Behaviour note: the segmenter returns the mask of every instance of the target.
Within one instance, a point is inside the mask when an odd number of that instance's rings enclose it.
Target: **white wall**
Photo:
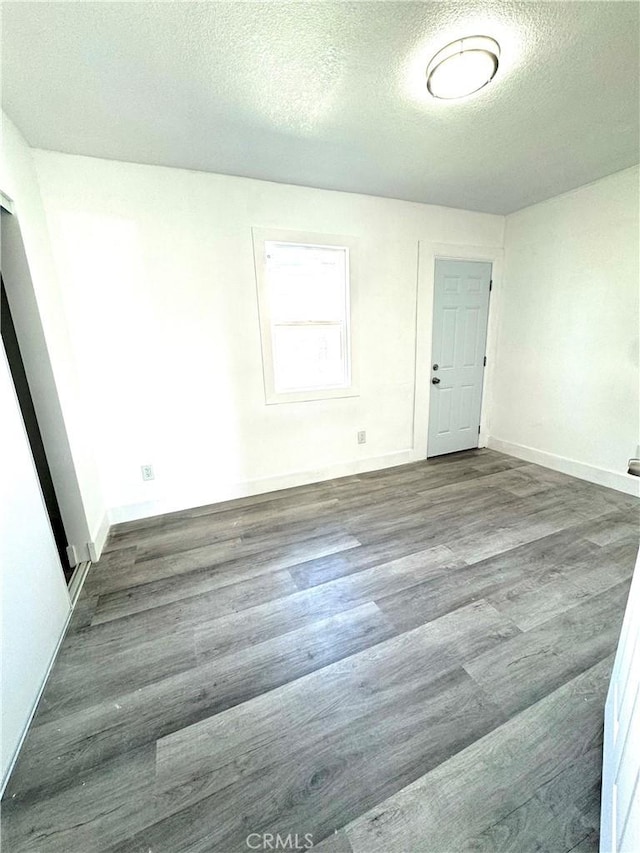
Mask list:
[[[2,414],[2,437],[0,449],[0,575],[2,586],[2,616],[0,669],[2,702],[0,740],[1,779],[3,788],[10,767],[66,623],[70,608],[65,581],[39,485],[4,351],[0,344],[0,410]]]
[[[33,155],[52,244],[62,313],[69,329],[67,362],[76,365],[87,411],[100,413],[86,422],[95,448],[105,502],[116,521],[425,457],[427,407],[432,257],[444,243],[452,256],[496,256],[503,243],[503,217],[203,173],[34,151]],[[622,472],[638,446],[637,281],[637,168],[507,217],[505,278],[493,295],[491,324],[498,344],[490,351],[489,384],[484,423],[493,446],[628,491],[638,485]],[[265,406],[251,238],[251,226],[356,236],[362,246],[360,379],[361,393],[357,398]],[[141,464],[154,464],[157,479],[146,484],[140,477]],[[367,445],[357,446],[356,431],[367,429]],[[417,243],[426,267],[417,274]],[[416,341],[416,286],[421,288]],[[413,396],[418,345],[418,395]]]
[[[94,456],[91,420],[78,375],[56,271],[51,252],[50,241],[31,150],[15,126],[2,113],[2,145],[0,149],[0,189],[13,200],[16,220],[19,224],[29,270],[25,272],[19,239],[6,239],[15,236],[15,222],[11,224],[11,235],[5,234],[3,265],[7,290],[21,344],[44,441],[55,482],[66,531],[72,544],[78,548],[81,559],[88,559],[86,543],[104,540],[106,508]],[[35,368],[44,364],[42,346],[46,346],[55,388],[50,375],[39,375]],[[24,292],[31,279],[32,293]]]
[[[628,457],[637,455],[640,440],[638,344],[639,322],[639,172],[636,166],[561,196],[507,216],[505,238],[505,278],[501,296],[497,351],[490,416],[490,446],[608,485],[637,494],[638,480],[625,474]]]
[[[425,456],[426,435],[413,436],[416,302],[418,242],[502,246],[503,217],[364,196],[267,183],[253,180],[38,151],[34,154],[75,354],[92,407],[99,415],[90,424],[97,437],[100,473],[115,520],[410,460]],[[356,236],[361,243],[360,318],[360,397],[265,406],[251,234],[251,226]],[[140,464],[154,464],[156,481],[142,483]],[[356,431],[367,429],[367,445],[357,446]]]

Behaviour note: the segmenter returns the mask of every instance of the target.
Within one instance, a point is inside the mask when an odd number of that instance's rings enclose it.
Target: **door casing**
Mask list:
[[[640,559],[640,553],[636,563],[605,705],[601,810],[600,853],[636,853],[640,846]]]
[[[69,584],[73,571],[69,563],[67,553],[68,539],[52,477],[48,458],[45,450],[40,427],[25,369],[22,354],[4,284],[0,275],[0,317],[1,337],[25,428],[49,521],[65,578]]]
[[[18,218],[2,202],[1,225],[3,279],[43,441],[69,544],[78,564],[92,559],[89,547],[92,537],[60,400],[48,347]]]
[[[454,244],[419,241],[416,298],[416,351],[414,401],[413,444],[414,457],[416,461],[427,458],[427,440],[431,389],[431,363],[434,301],[435,293],[435,260],[464,260],[488,262],[492,264],[492,289],[489,307],[486,348],[487,363],[483,378],[482,401],[478,447],[485,447],[489,434],[489,420],[487,414],[490,410],[496,358],[498,326],[504,263],[504,252],[502,246],[478,246],[470,244]]]
[[[491,263],[456,259],[436,259],[432,343],[432,393],[430,405],[427,455],[431,457],[478,447],[480,418],[484,372],[486,363],[486,343],[492,272]],[[473,339],[468,340],[469,320],[475,315]],[[446,331],[446,316],[453,313],[453,330]],[[441,431],[442,418],[448,411],[447,430]]]

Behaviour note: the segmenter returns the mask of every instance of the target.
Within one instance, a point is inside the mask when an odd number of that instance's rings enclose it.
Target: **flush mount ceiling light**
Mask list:
[[[500,51],[500,47],[495,40],[487,36],[472,36],[452,42],[435,54],[427,68],[427,88],[432,96],[441,99],[452,99],[461,98],[477,91],[489,83],[497,73]]]

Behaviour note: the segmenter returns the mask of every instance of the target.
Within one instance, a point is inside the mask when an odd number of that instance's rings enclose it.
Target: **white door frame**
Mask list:
[[[600,837],[600,853],[615,853],[619,850],[637,851],[640,844],[640,803],[633,797],[640,769],[640,756],[639,743],[632,734],[640,724],[640,695],[637,668],[640,663],[640,551],[635,567],[614,663],[605,706]],[[623,825],[621,829],[617,824],[621,817]]]
[[[438,243],[419,241],[416,312],[416,347],[413,436],[413,448],[415,460],[427,459],[427,443],[431,386],[431,368],[434,300],[435,294],[435,260],[446,259],[491,262],[493,283],[489,307],[486,350],[488,367],[484,370],[480,424],[479,447],[486,446],[490,425],[489,416],[493,384],[494,368],[497,352],[498,323],[504,261],[504,251],[502,247]]]

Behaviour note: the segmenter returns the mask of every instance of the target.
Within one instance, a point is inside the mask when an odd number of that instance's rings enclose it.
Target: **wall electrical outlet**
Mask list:
[[[142,475],[142,479],[146,481],[153,480],[155,477],[153,467],[152,465],[142,465],[141,468]]]
[[[362,430],[357,432],[357,440],[358,444],[365,444],[366,442],[366,430]]]

